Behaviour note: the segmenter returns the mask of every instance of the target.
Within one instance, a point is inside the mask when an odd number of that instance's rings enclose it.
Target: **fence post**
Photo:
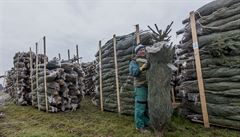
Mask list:
[[[44,85],[45,97],[46,111],[47,113],[48,111],[48,104],[47,91],[47,87],[46,72],[46,66],[47,62],[46,49],[46,38],[44,35],[43,39],[44,53]]]
[[[40,100],[39,96],[38,83],[39,85],[38,80],[38,62],[39,64],[38,58],[39,60],[38,55],[38,43],[36,43],[36,83],[37,97],[37,104],[39,112],[40,110]]]
[[[117,100],[118,112],[120,115],[121,111],[120,98],[119,83],[118,67],[117,60],[116,43],[117,45],[116,40],[116,36],[114,33],[113,38],[114,53],[115,67],[115,72],[116,84],[117,96]]]
[[[207,107],[206,102],[204,86],[202,75],[202,71],[201,67],[199,51],[198,44],[197,34],[196,29],[195,12],[193,11],[191,12],[190,13],[190,20],[192,36],[193,47],[195,60],[196,70],[197,74],[198,88],[199,86],[200,99],[202,111],[204,126],[205,128],[209,128],[210,127],[209,123]]]
[[[103,88],[102,75],[102,52],[101,45],[101,41],[99,41],[99,73],[100,87],[99,86],[100,90],[100,103],[101,111],[104,111],[103,104],[103,90],[102,86]]]

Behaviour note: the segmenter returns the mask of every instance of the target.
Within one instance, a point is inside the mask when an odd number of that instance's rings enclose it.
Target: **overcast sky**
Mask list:
[[[28,51],[30,46],[35,50],[35,42],[39,42],[42,52],[42,37],[46,35],[47,49],[47,55],[51,58],[61,53],[63,58],[67,59],[67,49],[70,49],[71,53],[75,52],[75,44],[79,45],[80,54],[83,58],[83,61],[90,61],[94,59],[94,55],[97,50],[99,40],[103,40],[103,43],[110,39],[113,34],[120,35],[127,34],[134,31],[134,24],[140,24],[140,29],[147,29],[147,25],[153,26],[155,22],[160,28],[164,28],[172,21],[174,21],[172,33],[173,37],[172,41],[177,42],[179,38],[176,37],[175,32],[182,27],[181,21],[186,18],[191,10],[195,10],[213,0],[101,0],[21,0],[0,0],[0,75],[3,75],[5,71],[10,69],[13,65],[13,57],[16,52],[21,51]]]

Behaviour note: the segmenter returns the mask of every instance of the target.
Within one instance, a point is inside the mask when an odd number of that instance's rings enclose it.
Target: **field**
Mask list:
[[[155,135],[153,133],[143,134],[138,133],[135,129],[134,124],[133,117],[131,116],[117,115],[119,114],[108,112],[103,112],[99,111],[96,107],[92,105],[89,99],[85,99],[82,103],[82,107],[75,112],[71,112],[51,113],[40,112],[36,109],[30,106],[22,107],[24,106],[17,106],[10,102],[5,108],[1,108],[0,112],[5,112],[5,117],[0,120],[0,137],[81,137],[79,136],[88,137],[150,137]],[[234,130],[230,130],[221,128],[212,127],[209,129],[204,129],[201,124],[192,123],[187,120],[177,116],[173,116],[171,124],[168,128],[166,133],[166,137],[233,137],[240,137],[240,132]]]

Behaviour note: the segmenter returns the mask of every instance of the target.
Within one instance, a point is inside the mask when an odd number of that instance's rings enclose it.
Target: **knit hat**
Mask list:
[[[138,53],[139,50],[145,47],[144,45],[140,44],[139,45],[135,47],[135,53]]]

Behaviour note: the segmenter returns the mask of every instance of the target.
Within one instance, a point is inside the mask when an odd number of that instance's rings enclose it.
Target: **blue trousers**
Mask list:
[[[143,128],[147,125],[149,124],[149,116],[147,100],[148,96],[148,88],[144,86],[139,86],[141,87],[135,87],[135,124],[136,128]]]

